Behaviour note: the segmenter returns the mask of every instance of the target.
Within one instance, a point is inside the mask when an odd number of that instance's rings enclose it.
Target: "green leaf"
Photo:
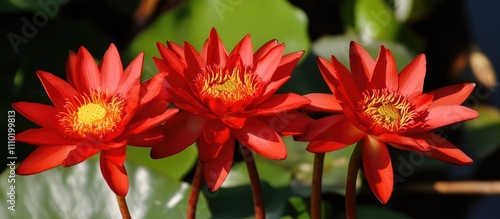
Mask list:
[[[479,113],[479,117],[475,119],[465,122],[465,137],[468,147],[467,149],[471,149],[476,157],[480,160],[483,159],[494,152],[499,149],[500,143],[500,112],[497,108],[489,106],[484,105],[480,105],[477,109]]]
[[[283,219],[289,219],[287,218],[293,219],[291,218],[300,219],[310,219],[310,216],[308,210],[308,203],[306,203],[304,199],[299,197],[291,197],[288,199],[290,210],[288,211],[292,211],[291,215],[288,215],[282,218]]]
[[[159,42],[164,43],[168,40],[181,44],[186,41],[199,50],[208,37],[211,27],[216,28],[228,52],[247,34],[251,34],[254,50],[273,39],[286,44],[285,53],[309,49],[309,40],[307,30],[307,18],[305,13],[284,0],[276,0],[272,1],[262,0],[245,1],[241,0],[191,0],[179,5],[175,8],[158,17],[149,27],[141,32],[133,41],[127,51],[130,59],[140,52],[144,51],[146,56],[143,79],[150,77],[157,73],[151,57],[159,55],[155,44]]]
[[[91,218],[121,218],[115,196],[102,177],[97,159],[90,159],[69,169],[60,167],[44,172],[29,176],[14,176],[15,182],[10,183],[6,180],[0,181],[0,193],[5,194],[15,192],[15,211],[10,211],[4,203],[0,209],[0,214],[4,218],[51,218],[55,219],[64,218],[84,219]],[[187,198],[190,189],[189,184],[179,182],[148,168],[130,163],[126,163],[127,171],[130,182],[129,193],[126,197],[132,218],[186,218]],[[198,205],[197,218],[207,218],[211,217],[205,198],[201,196]],[[10,171],[4,171],[1,175],[2,179],[8,179]],[[9,186],[15,186],[15,190],[10,191]]]
[[[363,39],[370,40],[375,39],[392,41],[396,39],[400,31],[401,25],[396,19],[392,11],[385,2],[384,0],[357,0],[354,4],[354,24],[357,31]]]
[[[254,212],[252,194],[250,185],[247,184],[238,186],[221,188],[214,193],[210,192],[206,187],[203,191],[206,198],[207,196],[208,203],[214,219],[252,218]],[[276,189],[267,183],[261,183],[267,219],[276,219],[281,218],[285,209],[288,196],[288,189]]]
[[[265,181],[275,188],[284,187],[289,186],[291,179],[291,173],[280,167],[281,166],[274,165],[268,162],[256,162],[257,169],[259,174],[260,181]],[[245,162],[239,162],[233,166],[222,187],[232,187],[250,184],[248,173]]]
[[[195,164],[197,160],[197,153],[196,146],[192,145],[187,148],[183,151],[175,155],[168,157],[160,159],[150,159],[150,148],[132,147],[127,147],[127,160],[132,163],[139,164],[167,175],[177,180],[181,179],[192,169]]]

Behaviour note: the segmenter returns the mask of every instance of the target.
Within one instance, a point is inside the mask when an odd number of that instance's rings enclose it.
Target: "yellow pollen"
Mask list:
[[[394,105],[388,104],[384,104],[379,107],[378,108],[377,110],[379,114],[386,117],[386,119],[391,120],[389,121],[393,122],[397,119],[401,119],[401,115],[399,111]]]
[[[215,84],[214,87],[220,92],[227,91],[225,92],[230,92],[235,91],[238,87],[239,84],[238,81],[235,81],[230,79],[228,80],[227,80],[221,84]]]
[[[243,69],[237,68],[229,70],[218,67],[213,68],[207,67],[206,71],[198,74],[195,80],[195,85],[198,91],[200,97],[204,102],[215,99],[221,100],[227,107],[231,106],[237,102],[243,101],[246,103],[250,103],[250,101],[255,99],[262,90],[262,83],[261,78],[251,72],[247,71],[247,69]]]
[[[116,95],[112,96],[99,92],[93,92],[89,95],[85,94],[67,100],[65,106],[65,111],[60,112],[58,115],[60,124],[64,129],[67,135],[77,138],[79,137],[83,138],[88,137],[88,135],[99,138],[105,138],[108,134],[117,130],[118,125],[122,119],[124,112],[124,99]]]
[[[413,105],[403,96],[396,92],[385,89],[374,89],[368,90],[362,93],[363,97],[358,104],[358,110],[366,117],[371,120],[371,125],[379,127],[389,132],[398,132],[406,130],[410,125],[414,124],[418,113],[414,109]]]
[[[78,108],[78,112],[77,114],[78,120],[79,122],[88,123],[92,123],[101,120],[105,117],[107,112],[105,108],[98,104],[93,103],[89,103]]]

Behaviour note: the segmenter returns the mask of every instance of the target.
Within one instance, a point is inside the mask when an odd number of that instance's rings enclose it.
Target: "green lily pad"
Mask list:
[[[362,37],[364,39],[373,39],[386,40],[391,41],[396,39],[400,31],[401,25],[394,15],[393,11],[390,9],[384,0],[357,0],[354,4],[354,24],[357,31]]]
[[[196,146],[193,145],[188,147],[183,151],[175,155],[168,157],[160,159],[150,159],[150,148],[132,147],[127,147],[127,161],[144,166],[167,175],[174,179],[179,180],[183,178],[193,168],[197,161],[197,153]]]
[[[127,51],[130,59],[144,50],[146,56],[144,70],[143,79],[148,78],[157,73],[151,57],[158,56],[156,42],[164,43],[168,40],[181,44],[186,41],[199,50],[208,37],[211,28],[215,27],[229,52],[246,34],[251,33],[252,41],[255,50],[270,40],[275,39],[286,44],[285,53],[309,49],[309,40],[307,32],[307,18],[304,12],[284,0],[276,0],[272,1],[262,0],[245,1],[241,0],[224,0],[220,1],[206,0],[192,0],[186,1],[160,16],[147,28],[140,33],[133,41]]]
[[[14,176],[15,181],[1,180],[0,185],[0,193],[6,194],[15,192],[15,211],[11,211],[5,204],[11,205],[3,200],[0,210],[0,214],[4,218],[51,218],[56,219],[61,218],[121,218],[115,196],[102,177],[97,159],[90,159],[69,169],[60,167],[31,176]],[[132,163],[126,163],[130,184],[129,192],[126,198],[132,218],[185,218],[188,197],[190,189],[190,184],[177,181],[163,174]],[[201,196],[198,205],[197,218],[207,218],[211,217],[205,198]],[[8,179],[10,173],[8,169],[1,174],[2,179]],[[15,189],[10,190],[13,185]]]

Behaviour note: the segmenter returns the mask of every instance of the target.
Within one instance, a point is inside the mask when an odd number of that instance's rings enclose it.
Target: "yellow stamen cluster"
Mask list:
[[[73,98],[66,101],[65,107],[66,111],[60,112],[58,116],[60,118],[59,122],[64,128],[66,133],[75,137],[86,137],[90,135],[94,137],[103,138],[108,134],[116,130],[117,126],[122,119],[124,112],[124,99],[116,95],[110,97],[106,94],[99,92],[94,92],[89,95],[85,94]]]
[[[195,84],[202,99],[211,98],[220,99],[225,105],[229,106],[238,101],[246,101],[255,99],[256,94],[260,93],[262,86],[262,82],[258,76],[250,72],[236,68],[231,70],[227,70],[220,68],[216,68],[214,69],[208,68],[206,72],[198,74],[195,80]]]
[[[358,107],[362,114],[371,119],[372,123],[390,132],[396,132],[404,130],[410,125],[415,123],[414,119],[417,115],[417,113],[407,98],[396,92],[383,89],[374,89],[363,92],[363,99],[359,102]]]

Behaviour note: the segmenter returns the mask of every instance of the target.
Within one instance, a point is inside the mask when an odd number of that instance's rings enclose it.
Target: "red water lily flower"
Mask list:
[[[310,103],[308,99],[293,93],[275,94],[278,88],[290,78],[290,74],[304,52],[295,52],[283,56],[284,44],[279,44],[274,40],[264,44],[254,55],[250,35],[245,36],[228,55],[215,29],[212,29],[208,40],[199,54],[188,42],[182,47],[172,42],[167,42],[167,46],[157,44],[162,59],[154,59],[159,72],[168,72],[166,78],[170,101],[183,110],[163,126],[166,135],[164,143],[154,146],[150,155],[154,158],[160,158],[176,154],[198,140],[199,153],[205,180],[210,189],[214,191],[218,189],[225,179],[231,167],[235,146],[235,139],[250,149],[263,156],[273,159],[285,159],[286,149],[279,135],[300,134],[311,119],[293,110]]]
[[[391,195],[393,187],[393,171],[390,157],[386,144],[405,150],[419,151],[430,157],[447,162],[460,165],[471,164],[472,160],[447,140],[430,130],[454,123],[475,118],[479,114],[473,110],[460,105],[468,96],[475,86],[471,83],[449,86],[424,94],[422,93],[426,67],[425,55],[421,54],[410,63],[398,74],[395,62],[391,52],[382,46],[376,61],[358,44],[352,41],[349,54],[351,72],[332,55],[332,64],[322,58],[318,58],[318,64],[322,75],[334,95],[322,94],[311,94],[307,95],[311,100],[311,104],[306,108],[326,112],[337,112],[342,111],[344,115],[333,115],[325,117],[311,124],[306,133],[297,139],[302,140],[312,140],[306,150],[316,153],[328,152],[343,148],[359,141],[362,143],[362,156],[365,174],[371,189],[381,202],[386,203]]]
[[[126,196],[128,189],[128,182],[126,170],[124,165],[126,145],[149,146],[159,143],[164,137],[159,125],[177,112],[177,108],[166,110],[168,103],[162,91],[165,79],[160,75],[140,84],[140,78],[143,62],[143,53],[134,59],[124,71],[116,46],[111,44],[98,67],[92,56],[84,47],[80,48],[77,54],[71,53],[69,57],[66,70],[68,83],[50,73],[38,70],[37,74],[54,106],[36,103],[24,102],[13,103],[13,107],[22,115],[41,126],[41,128],[30,129],[16,135],[16,140],[38,146],[21,164],[16,170],[18,174],[23,175],[35,174],[59,166],[68,167],[80,163],[100,151],[100,167],[104,178],[110,187],[117,195]]]

